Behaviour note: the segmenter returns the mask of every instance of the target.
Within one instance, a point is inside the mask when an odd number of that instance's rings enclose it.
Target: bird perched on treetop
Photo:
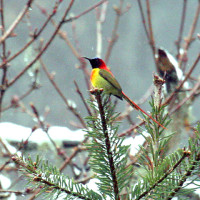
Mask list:
[[[179,68],[177,60],[166,50],[162,48],[158,48],[156,57],[157,61],[157,68],[158,72],[162,78],[166,81],[166,87],[167,93],[173,92],[180,81],[184,79],[183,71]],[[184,88],[187,89],[189,87],[187,82],[184,83]]]
[[[142,112],[155,122],[160,126],[165,129],[167,129],[157,121],[154,119],[142,109],[134,102],[128,97],[124,94],[120,85],[112,73],[106,65],[104,61],[102,59],[98,58],[93,58],[91,59],[86,57],[82,57],[88,60],[90,60],[89,61],[92,67],[92,70],[90,78],[93,87],[100,89],[102,88],[105,93],[109,95],[113,95],[120,99],[121,100],[125,99],[134,109],[139,110]]]

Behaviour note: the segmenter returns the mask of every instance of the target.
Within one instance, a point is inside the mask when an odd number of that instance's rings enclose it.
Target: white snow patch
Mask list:
[[[21,156],[21,152],[18,151],[18,153],[17,150],[14,146],[13,146],[6,141],[8,140],[2,139],[3,142],[11,154],[15,154],[17,152],[18,157],[19,156]],[[3,148],[2,147],[2,152],[5,153],[7,153],[7,151]],[[1,137],[1,133],[0,135]]]
[[[81,170],[76,167],[74,167],[74,172],[76,176],[79,176],[81,174]]]
[[[0,183],[3,190],[7,190],[11,185],[11,180],[5,176],[1,174],[0,175]],[[16,196],[13,192],[7,199],[8,200],[16,200]],[[1,193],[3,194],[1,195],[6,194],[4,195],[8,196],[6,195],[10,193]]]
[[[189,182],[190,184],[190,180],[189,180],[185,182],[183,186],[188,185],[184,188],[188,189],[192,189],[196,188],[196,190],[193,192],[196,194],[200,197],[200,188],[197,188],[200,184],[200,181],[195,181],[191,184],[187,185]]]
[[[100,183],[100,181],[96,178],[92,178],[94,179],[90,179],[90,180],[86,185],[89,189],[101,195],[101,194],[98,188],[98,183]],[[108,195],[106,198],[106,200],[110,200],[111,199]]]
[[[67,100],[70,107],[74,108],[75,110],[77,107],[77,106],[75,102],[73,100],[69,99],[70,100]]]
[[[0,180],[2,189],[6,189],[10,187],[11,183],[10,179],[9,179],[5,176],[1,174],[0,175]]]
[[[100,192],[99,192],[97,184],[96,185],[97,181],[99,184],[100,182],[98,179],[94,178],[95,179],[91,179],[86,185],[83,185],[83,187],[87,186],[88,188],[89,189],[95,191],[95,192],[100,194]],[[57,200],[62,200],[67,197],[66,193],[61,193],[57,198]],[[70,181],[71,180],[66,179],[65,178],[65,182],[67,183],[68,186]],[[74,188],[73,192],[77,192],[76,188]],[[107,200],[110,200],[110,198],[107,198]],[[64,187],[64,186],[65,185],[61,186]],[[52,177],[53,179],[53,176]]]
[[[4,122],[0,123],[0,137],[7,140],[8,141],[14,141],[18,142],[25,141],[30,135],[29,142],[34,142],[38,144],[48,143],[50,142],[48,137],[46,133],[41,128],[37,129],[31,134],[32,129],[27,127],[8,122]],[[82,129],[76,130],[70,130],[70,129],[66,127],[53,126],[49,128],[48,133],[51,138],[59,145],[63,141],[75,141],[79,142],[83,140],[84,140],[84,135],[86,134]]]
[[[99,191],[97,183],[101,183],[100,182],[98,179],[94,178],[93,179],[89,179],[91,180],[86,184],[89,189],[94,191],[97,192]]]
[[[126,138],[122,144],[125,145],[131,145],[130,148],[130,154],[133,156],[137,154],[140,148],[140,144],[141,145],[145,142],[145,138],[141,135],[137,135],[135,138],[131,137]],[[143,132],[143,133],[146,137],[148,134],[147,132]]]

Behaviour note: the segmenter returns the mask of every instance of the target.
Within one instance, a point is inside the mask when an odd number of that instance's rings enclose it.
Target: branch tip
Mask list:
[[[90,93],[94,95],[98,95],[102,94],[103,90],[103,88],[97,89],[99,88],[94,88],[96,89],[92,89],[91,88]]]

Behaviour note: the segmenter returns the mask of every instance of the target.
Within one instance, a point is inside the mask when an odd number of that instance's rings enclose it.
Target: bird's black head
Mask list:
[[[165,51],[163,49],[159,48],[158,51],[159,58],[160,57],[167,57],[167,55]]]
[[[101,59],[97,57],[91,59],[86,57],[82,57],[84,58],[88,60],[89,60],[90,64],[91,64],[92,68],[101,68],[101,66],[105,65],[104,61]]]

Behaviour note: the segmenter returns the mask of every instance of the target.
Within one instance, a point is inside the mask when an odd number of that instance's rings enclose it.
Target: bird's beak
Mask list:
[[[92,59],[85,57],[81,57],[90,61]]]

